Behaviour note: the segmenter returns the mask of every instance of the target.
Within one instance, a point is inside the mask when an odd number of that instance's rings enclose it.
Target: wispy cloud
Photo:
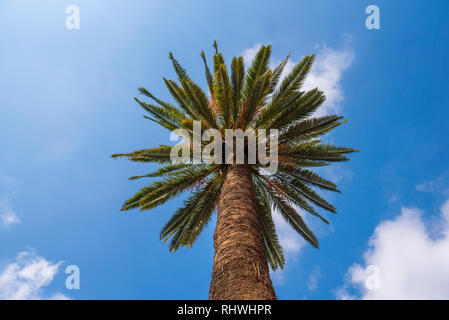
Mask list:
[[[448,178],[448,174],[446,173],[433,180],[426,181],[417,185],[416,186],[415,188],[417,191],[429,193],[448,193],[449,191],[448,182],[447,184]]]
[[[309,290],[309,291],[313,292],[317,289],[319,280],[320,280],[322,276],[321,271],[319,267],[315,267],[310,274],[308,279],[307,286]]]
[[[321,173],[328,179],[337,184],[342,182],[346,182],[351,180],[354,176],[354,172],[338,164],[332,164],[331,166],[323,167],[316,170],[317,173]]]
[[[3,193],[3,192],[14,193],[17,191],[18,185],[17,181],[15,179],[10,176],[0,173],[0,192]]]
[[[420,209],[403,207],[400,214],[396,219],[384,221],[377,226],[372,237],[369,242],[369,247],[363,255],[365,268],[359,264],[355,264],[349,268],[344,285],[335,292],[338,299],[352,299],[356,298],[365,299],[449,299],[449,200],[446,200],[440,211],[438,225],[441,230],[436,234],[434,228],[426,226],[423,217],[423,213]],[[379,287],[368,289],[365,284],[367,280],[367,266],[376,266],[379,271]]]
[[[72,138],[72,140],[68,140],[64,141],[60,140],[53,141],[51,144],[47,145],[45,149],[45,153],[50,156],[54,159],[60,160],[62,159],[63,160],[67,159],[70,155],[77,151],[79,147],[77,143],[75,143]]]
[[[259,43],[258,43],[253,46],[253,47],[245,49],[243,52],[244,63],[247,68],[251,63],[252,61],[255,57],[258,51],[262,45]]]
[[[34,250],[28,250],[17,254],[15,261],[7,265],[0,274],[0,299],[11,300],[51,299],[69,299],[65,295],[58,293],[51,295],[44,295],[43,288],[49,285],[53,280],[58,271],[58,269],[62,262],[55,263],[48,261],[42,257],[38,256]]]
[[[4,227],[8,227],[11,225],[16,224],[21,222],[21,220],[11,204],[11,196],[15,194],[18,188],[17,181],[13,178],[9,176],[0,173],[0,226]]]
[[[325,92],[326,100],[322,107],[317,110],[314,116],[322,116],[328,114],[337,113],[342,110],[342,103],[344,99],[344,93],[341,82],[345,71],[350,67],[354,59],[354,54],[350,40],[346,40],[345,45],[343,49],[334,49],[328,46],[324,43],[319,49],[316,60],[304,84],[304,90],[310,90],[316,87]]]
[[[9,227],[11,225],[16,224],[21,222],[21,221],[18,215],[12,208],[10,202],[9,197],[5,197],[1,199],[0,200],[0,224],[5,227]]]
[[[344,73],[351,65],[355,57],[350,38],[346,37],[343,49],[336,49],[329,47],[325,42],[317,47],[317,56],[314,64],[302,88],[308,91],[317,87],[321,90],[325,92],[326,100],[322,107],[318,109],[315,115],[320,116],[328,114],[340,112],[342,109],[342,103],[344,99],[344,91],[341,83]],[[248,66],[254,58],[261,45],[259,43],[243,51],[243,55],[246,67]],[[298,61],[288,61],[281,76],[284,77],[291,72]],[[271,68],[273,68],[282,60],[274,58],[275,63],[272,63]]]
[[[288,224],[278,212],[274,211],[273,214],[273,219],[275,223],[279,241],[282,247],[286,260],[295,259],[299,253],[302,248],[307,244],[305,240]],[[273,280],[276,284],[281,285],[285,283],[285,269],[283,270],[279,270],[272,272],[272,276]]]
[[[400,200],[400,196],[397,194],[392,195],[388,200],[388,203],[394,203],[399,201]]]
[[[274,212],[273,217],[279,237],[279,240],[285,254],[289,256],[296,256],[306,243],[304,239],[301,238],[297,232],[293,230],[293,229],[283,218],[278,212]]]

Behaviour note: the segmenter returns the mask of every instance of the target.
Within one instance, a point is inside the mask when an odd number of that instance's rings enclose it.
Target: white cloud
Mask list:
[[[302,248],[307,244],[305,240],[291,227],[277,211],[273,211],[273,218],[276,228],[277,233],[279,238],[280,245],[281,245],[286,259],[294,259],[299,253]],[[284,284],[285,280],[285,273],[286,269],[285,268],[282,270],[280,269],[271,273],[271,277],[276,284],[280,285]]]
[[[427,181],[420,184],[416,185],[415,189],[418,191],[422,192],[433,193],[438,193],[449,194],[448,185],[447,187],[448,174],[446,173],[437,178],[433,180]]]
[[[314,268],[309,276],[307,286],[309,290],[310,291],[312,292],[316,290],[318,286],[318,283],[322,275],[319,267],[315,267],[317,268]]]
[[[2,226],[7,227],[13,224],[20,223],[21,221],[17,214],[11,207],[9,203],[9,198],[2,198],[4,199],[0,199],[0,221]]]
[[[326,97],[326,102],[316,111],[315,116],[322,116],[328,114],[341,112],[341,103],[344,99],[344,93],[341,84],[342,77],[345,70],[347,70],[354,60],[354,53],[349,38],[346,38],[344,48],[339,50],[330,47],[324,44],[319,47],[315,62],[302,88],[308,91],[317,87],[325,93]],[[245,65],[248,66],[254,58],[261,45],[259,43],[245,50],[243,54]],[[294,62],[290,60],[287,63],[281,76],[282,78],[292,71],[294,67],[298,62]],[[281,60],[274,59],[277,63],[272,63],[271,68],[276,67]]]
[[[341,85],[341,81],[344,71],[351,65],[354,58],[354,54],[350,43],[348,40],[342,50],[336,50],[324,44],[317,55],[316,60],[306,80],[303,87],[306,90],[310,90],[317,87],[326,94],[326,102],[319,108],[315,114],[315,116],[322,116],[328,114],[337,113],[341,111],[341,103],[344,99],[344,93]]]
[[[6,190],[10,193],[14,193],[16,192],[18,187],[17,185],[17,181],[13,178],[10,176],[0,173],[0,191],[2,192]]]
[[[363,256],[365,266],[377,266],[379,273],[379,289],[367,289],[365,283],[367,279],[366,267],[356,264],[350,267],[347,274],[347,278],[343,287],[337,290],[336,295],[340,299],[350,298],[373,299],[449,299],[449,200],[447,200],[441,208],[437,225],[439,232],[435,231],[435,226],[427,226],[423,220],[423,213],[419,209],[402,207],[400,215],[395,219],[384,221],[377,226],[373,235],[369,242],[369,247]],[[356,288],[357,296],[348,292],[351,287]]]
[[[7,265],[0,274],[0,299],[28,300],[33,299],[69,299],[60,293],[50,296],[45,296],[42,289],[51,283],[58,271],[58,269],[62,262],[54,263],[43,258],[37,255],[33,250],[17,253],[15,261]]]
[[[262,44],[258,43],[253,46],[253,47],[245,49],[243,54],[244,62],[244,63],[247,69],[250,64],[251,64]]]
[[[277,232],[279,236],[279,240],[285,254],[287,255],[294,256],[299,253],[300,249],[306,244],[305,240],[292,228],[278,212],[274,211],[273,214],[273,219],[275,223]]]
[[[394,203],[399,201],[400,200],[400,196],[397,194],[392,195],[388,200],[388,203]]]
[[[327,179],[328,179],[337,184],[341,182],[346,182],[350,180],[351,180],[354,175],[354,172],[338,164],[333,164],[330,166],[319,168],[315,170],[319,175],[322,171],[323,176]]]
[[[14,224],[20,223],[21,221],[17,213],[14,211],[10,202],[10,198],[17,192],[18,186],[17,181],[13,178],[9,176],[0,173],[0,226],[7,227]]]
[[[66,141],[58,140],[46,146],[45,150],[44,148],[46,154],[50,154],[53,158],[60,159],[67,159],[69,155],[77,151],[79,147],[78,144],[73,141],[70,141],[66,140]]]
[[[432,182],[426,182],[421,184],[420,184],[416,186],[416,190],[422,192],[432,192],[434,191],[434,187]]]

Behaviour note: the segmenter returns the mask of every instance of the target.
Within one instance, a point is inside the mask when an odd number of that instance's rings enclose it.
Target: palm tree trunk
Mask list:
[[[236,299],[255,300],[274,300],[276,297],[269,273],[261,223],[255,208],[255,200],[250,170],[246,165],[231,165],[228,170],[227,176],[223,186],[218,205],[218,215],[214,238],[215,253],[209,299],[218,300],[232,300]]]

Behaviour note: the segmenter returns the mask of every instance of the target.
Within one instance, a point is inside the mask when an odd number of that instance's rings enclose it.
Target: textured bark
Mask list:
[[[231,165],[222,189],[218,205],[218,215],[214,238],[215,253],[209,299],[218,300],[232,300],[236,299],[253,300],[274,300],[276,297],[270,277],[260,219],[255,209],[255,200],[250,171],[246,165]]]

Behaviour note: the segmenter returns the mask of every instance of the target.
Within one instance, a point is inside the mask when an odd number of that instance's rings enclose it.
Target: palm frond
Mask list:
[[[176,117],[177,118],[182,120],[186,117],[185,113],[177,107],[176,106],[157,98],[146,89],[142,87],[139,88],[140,93],[152,99],[169,112],[175,115]]]
[[[301,216],[297,213],[295,209],[289,205],[286,199],[287,194],[281,190],[276,187],[276,185],[266,179],[259,179],[262,183],[270,199],[270,203],[274,209],[278,211],[287,223],[308,242],[314,247],[317,248],[319,247],[318,241],[316,237],[313,233],[308,227]]]
[[[326,144],[320,144],[319,141],[314,141],[312,142],[303,143],[296,145],[292,145],[285,149],[279,151],[279,155],[284,155],[290,157],[294,159],[303,159],[315,161],[317,160],[320,161],[332,162],[345,161],[350,160],[343,155],[347,153],[358,152],[358,150],[350,148],[342,147],[336,147],[332,145]]]
[[[261,46],[256,55],[251,65],[248,69],[245,79],[245,85],[243,93],[243,107],[238,122],[241,127],[244,129],[249,122],[248,118],[252,116],[257,107],[254,103],[260,97],[265,88],[266,83],[270,83],[271,73],[269,77],[265,74],[269,71],[269,64],[271,53],[271,45],[266,46]],[[264,80],[259,78],[265,75]]]
[[[325,101],[325,97],[323,93],[317,89],[313,89],[301,95],[295,102],[291,104],[286,108],[284,108],[270,124],[267,128],[276,128],[280,130],[284,129],[296,121],[301,120],[313,114]]]
[[[287,192],[288,195],[294,195],[298,194],[303,198],[324,209],[337,214],[335,207],[329,203],[325,200],[309,187],[306,185],[299,179],[295,177],[289,176],[279,172],[274,175],[280,180],[285,184],[286,184],[291,192]],[[315,215],[316,212],[310,212]]]
[[[163,108],[152,104],[148,104],[141,101],[137,98],[134,98],[142,108],[148,112],[154,117],[158,120],[160,120],[164,127],[165,127],[172,131],[178,129],[182,120],[177,113],[171,112]]]
[[[231,64],[232,74],[231,78],[232,80],[232,85],[233,105],[234,109],[231,110],[232,120],[235,128],[235,126],[240,109],[242,97],[242,92],[244,85],[245,75],[244,64],[244,60],[242,56],[238,58],[234,57]]]
[[[254,177],[253,180],[256,199],[256,209],[259,214],[264,234],[264,239],[267,256],[269,262],[273,271],[279,268],[283,269],[285,263],[285,259],[283,254],[281,245],[280,245],[275,226],[272,215],[271,207],[265,190],[262,184],[258,178]]]
[[[319,243],[316,237],[306,224],[303,218],[297,213],[295,209],[288,204],[286,200],[279,195],[275,191],[268,187],[269,194],[274,208],[279,211],[281,215],[288,224],[308,242],[314,247],[317,248],[319,247]]]
[[[260,117],[256,122],[256,127],[262,127],[274,116],[279,115],[279,112],[283,111],[283,115],[288,114],[290,109],[285,110],[303,94],[299,91],[305,79],[313,64],[315,57],[315,55],[304,57],[294,68],[291,73],[284,78],[279,87],[273,94],[271,101],[261,113]]]
[[[273,95],[271,106],[276,104],[283,99],[284,99],[294,92],[299,90],[303,84],[306,77],[312,66],[315,59],[315,55],[304,57],[294,68],[290,74],[285,77],[278,88]]]
[[[121,210],[124,211],[139,207],[141,211],[145,210],[149,210],[164,203],[188,188],[194,187],[196,183],[210,174],[218,168],[215,166],[210,166],[200,165],[191,167],[189,171],[185,171],[181,174],[175,176],[171,176],[162,180],[154,181],[148,186],[143,188],[134,196],[125,202]]]
[[[161,167],[155,171],[151,173],[145,175],[137,176],[133,176],[128,179],[130,180],[134,180],[147,177],[159,177],[167,175],[171,175],[179,173],[179,171],[189,167],[193,165],[189,164],[180,163],[178,164],[174,164]]]
[[[192,193],[188,199],[184,202],[184,206],[178,209],[177,211],[163,228],[160,236],[161,240],[167,241],[173,236],[170,246],[170,250],[173,251],[177,250],[181,246],[191,246],[207,224],[209,222],[211,215],[215,209],[223,182],[223,177],[219,175],[215,175],[200,189]]]
[[[280,177],[278,173],[275,177],[277,179],[271,178],[270,183],[275,186],[277,190],[282,190],[282,194],[286,200],[298,207],[320,219],[325,223],[329,225],[329,221],[319,214],[307,201],[308,200],[296,187],[289,184],[289,179],[285,179],[284,177]]]
[[[245,83],[245,88],[244,92],[246,97],[250,94],[254,87],[255,83],[260,76],[266,73],[269,69],[269,64],[271,53],[271,46],[270,45],[266,46],[261,46],[256,55],[250,67],[248,68]]]
[[[232,90],[231,84],[227,70],[224,64],[221,64],[218,68],[215,75],[214,90],[214,96],[216,97],[221,114],[223,118],[223,127],[228,128],[230,124],[231,111],[234,110]]]
[[[270,93],[275,90],[276,86],[277,86],[284,68],[287,63],[290,56],[290,54],[279,64],[280,65],[273,70],[273,74],[271,79],[270,88]]]
[[[271,69],[265,73],[259,77],[258,77],[250,94],[246,98],[245,103],[244,101],[245,106],[241,115],[241,119],[240,123],[243,129],[246,129],[247,127],[252,121],[255,115],[258,111],[264,104],[269,92],[271,78],[272,74]]]
[[[174,57],[172,53],[170,51],[169,56],[170,60],[171,60],[176,73],[177,74],[180,81],[184,80],[185,81],[190,80],[190,79],[186,71]]]
[[[207,63],[206,57],[204,51],[202,51],[201,54],[205,68],[205,74],[208,86],[209,92],[212,96],[213,94],[213,77]]]
[[[209,106],[209,101],[206,95],[202,89],[196,84],[190,80],[182,80],[181,82],[184,89],[192,106],[196,114],[200,115],[200,118],[204,120],[210,127],[216,128],[217,126],[213,115]]]
[[[302,169],[295,165],[280,163],[279,166],[279,171],[300,179],[303,183],[323,189],[331,191],[340,192],[337,187],[336,184],[330,181],[323,178],[317,174],[309,170]]]
[[[192,119],[199,120],[199,118],[198,114],[193,112],[190,105],[188,100],[187,95],[184,91],[175,81],[166,79],[167,78],[162,78],[165,83],[170,93],[173,97],[179,104],[180,108],[186,112]]]
[[[136,151],[130,153],[120,154],[114,154],[110,157],[116,158],[121,157],[128,157],[128,160],[138,162],[152,162],[164,164],[165,163],[171,163],[170,155],[172,147],[168,146],[161,145],[161,146],[154,148],[144,149]]]
[[[296,142],[301,140],[303,141],[318,137],[326,133],[347,121],[338,122],[344,117],[335,115],[330,115],[317,118],[306,119],[296,123],[286,129],[280,134],[279,139],[280,143],[295,141]]]

